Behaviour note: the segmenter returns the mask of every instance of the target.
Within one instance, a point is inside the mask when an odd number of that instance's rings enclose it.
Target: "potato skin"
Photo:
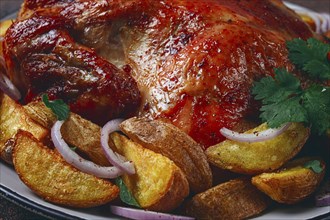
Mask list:
[[[259,214],[267,208],[270,202],[269,198],[252,185],[249,178],[239,178],[218,185],[206,191],[196,195],[187,203],[186,208],[186,213],[198,219],[242,219],[254,216]]]
[[[302,148],[309,136],[309,129],[304,127],[301,123],[292,123],[287,130],[280,135],[272,139],[265,141],[252,143],[231,141],[232,140],[226,140],[216,145],[212,146],[206,150],[206,154],[210,163],[222,169],[226,169],[237,173],[253,175],[278,169],[280,167],[286,162],[295,156]],[[245,133],[251,133],[267,129],[267,125],[263,124]]]
[[[319,159],[316,160],[321,161],[321,165],[323,169],[321,173],[316,173],[310,169],[304,167],[304,164],[309,161],[315,160],[315,158],[301,158],[288,163],[284,167],[279,170],[275,172],[269,173],[264,173],[259,175],[252,178],[252,182],[258,189],[262,191],[269,196],[274,200],[280,203],[293,204],[303,200],[313,193],[317,188],[321,182],[324,176],[325,172],[325,165],[323,161]]]
[[[65,162],[63,158],[55,151],[48,148],[36,140],[30,133],[20,130],[15,137],[15,145],[13,151],[13,160],[15,169],[21,180],[34,192],[44,199],[50,202],[71,207],[84,208],[97,206],[108,203],[117,197],[119,193],[119,188],[110,182],[82,172]]]
[[[177,208],[188,195],[189,193],[189,184],[185,175],[175,163],[163,155],[156,153],[130,140],[126,137],[117,133],[112,133],[111,137],[114,143],[115,151],[124,156],[128,160],[133,162],[135,167],[136,173],[132,175],[123,175],[122,177],[125,184],[132,193],[142,208],[150,210],[167,212]]]
[[[185,133],[173,125],[159,120],[152,120],[144,118],[139,118],[133,117],[122,122],[120,126],[121,130],[130,138],[144,147],[161,154],[169,158],[184,172],[188,179],[191,190],[196,193],[204,191],[212,186],[212,173],[205,154],[204,153],[201,146]]]

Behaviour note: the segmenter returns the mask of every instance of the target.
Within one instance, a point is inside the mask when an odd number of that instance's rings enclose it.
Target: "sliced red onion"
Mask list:
[[[90,161],[84,159],[77,154],[72,150],[70,148],[63,138],[60,131],[62,124],[63,126],[64,121],[57,121],[54,125],[51,130],[51,137],[54,144],[56,148],[60,153],[66,162],[67,162],[83,172],[94,175],[101,178],[115,178],[121,175],[122,175],[122,170],[114,166],[112,167],[103,167],[96,164]]]
[[[3,57],[0,57],[0,66],[1,64],[0,73],[0,89],[7,95],[14,100],[19,100],[21,97],[21,95],[19,91],[5,74],[6,69],[5,66],[4,62]]]
[[[251,134],[241,133],[236,132],[225,128],[220,129],[220,133],[225,137],[228,139],[235,141],[242,142],[248,142],[250,143],[255,142],[259,142],[269,140],[274,138],[286,131],[291,124],[292,123],[287,123],[278,128],[274,129],[271,128],[264,131],[252,133]]]
[[[328,179],[321,187],[317,193],[316,192],[315,199],[315,205],[320,207],[323,206],[330,206],[330,179]]]
[[[120,131],[119,126],[119,124],[124,120],[122,119],[114,119],[105,124],[101,130],[101,145],[106,156],[110,163],[124,171],[124,172],[129,174],[133,174],[135,173],[135,169],[133,163],[130,161],[126,161],[126,158],[119,154],[115,152],[110,148],[108,144],[109,140],[109,134],[116,131]]]
[[[112,206],[114,205],[110,206],[110,209],[113,214],[121,216],[126,218],[140,220],[140,219],[147,220],[163,219],[164,220],[194,220],[194,218],[185,216],[182,216],[164,213],[157,212],[131,208],[118,206]]]

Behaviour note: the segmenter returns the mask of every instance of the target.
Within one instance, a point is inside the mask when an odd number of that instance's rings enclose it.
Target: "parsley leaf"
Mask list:
[[[121,177],[117,177],[115,181],[117,186],[119,187],[120,191],[120,197],[123,202],[129,205],[136,206],[136,207],[140,207],[140,206],[132,194],[124,183]]]
[[[330,51],[330,45],[313,38],[311,38],[306,41],[299,39],[295,39],[287,42],[287,47],[289,50],[289,58],[296,66],[304,71],[311,77],[315,79],[328,80],[330,79],[330,62],[327,57],[327,55]]]
[[[316,173],[318,173],[318,174],[322,172],[323,170],[322,165],[321,167],[321,162],[318,160],[311,160],[313,161],[309,161],[304,164],[304,167],[310,169]]]
[[[300,85],[300,81],[291,74],[284,69],[275,69],[275,80],[271,77],[266,77],[262,78],[260,82],[256,83],[252,90],[252,94],[256,94],[255,99],[258,100],[262,100],[262,104],[269,104],[287,99],[288,97],[294,93],[299,92]]]
[[[312,132],[313,130],[317,130],[319,135],[326,133],[327,129],[330,128],[330,88],[324,88],[321,86],[317,85],[313,85],[307,89],[304,93],[302,97],[302,104],[303,106],[306,110],[308,114],[308,117],[312,123]],[[315,127],[316,129],[313,128]]]
[[[306,111],[300,104],[300,97],[293,97],[282,101],[271,103],[273,104],[266,105],[261,108],[262,114],[260,115],[261,119],[265,122],[267,122],[268,126],[272,128],[276,128],[279,127],[285,123],[290,122],[302,122],[306,123],[308,121],[307,117],[308,113]]]
[[[42,96],[42,100],[46,106],[46,107],[50,108],[55,115],[56,115],[58,120],[63,121],[61,120],[66,120],[69,116],[69,111],[70,113],[69,107],[63,100],[59,99],[51,101],[49,99],[47,94],[43,94]]]

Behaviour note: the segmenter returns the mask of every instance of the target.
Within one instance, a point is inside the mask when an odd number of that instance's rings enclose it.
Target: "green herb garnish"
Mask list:
[[[301,122],[310,127],[313,133],[324,134],[330,127],[330,87],[323,86],[314,84],[309,87],[303,89],[300,80],[284,69],[275,69],[275,77],[265,77],[255,84],[252,90],[256,100],[261,100],[262,104],[260,111],[262,112],[260,116],[263,122],[267,122],[268,126],[272,128],[278,127],[287,122]],[[290,58],[296,65],[301,66],[304,70],[309,71],[310,61],[317,62],[314,60],[322,61],[327,68],[330,67],[326,51],[330,51],[330,47],[314,39],[310,39],[306,42],[298,39],[288,42],[288,48],[290,52]],[[329,76],[329,72],[322,72],[328,69],[321,67],[317,70],[314,70],[309,72],[310,75],[323,79]],[[308,55],[310,53],[313,55]]]
[[[119,187],[120,191],[120,199],[125,203],[129,205],[136,206],[136,207],[140,207],[140,206],[132,194],[127,187],[123,181],[121,177],[117,177],[115,181],[117,186]]]
[[[311,78],[325,80],[330,80],[330,63],[327,56],[330,51],[330,45],[313,38],[311,38],[306,41],[300,39],[296,39],[287,42],[287,47],[289,51],[289,59],[299,68],[307,73]]]
[[[50,101],[47,94],[43,94],[42,96],[42,100],[46,106],[47,107],[51,109],[52,111],[56,116],[58,120],[63,121],[61,120],[66,120],[69,116],[69,111],[70,113],[69,107],[63,100],[59,99]]]
[[[318,174],[322,172],[323,170],[322,165],[321,167],[321,162],[318,160],[311,160],[313,161],[309,161],[304,164],[304,167],[310,169],[316,173],[318,173]]]

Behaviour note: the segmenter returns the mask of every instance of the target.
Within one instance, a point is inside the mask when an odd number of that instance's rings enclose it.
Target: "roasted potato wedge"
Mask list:
[[[118,187],[110,182],[82,172],[65,162],[59,154],[43,145],[29,133],[24,131],[19,131],[15,138],[15,144],[13,152],[13,160],[15,169],[21,180],[33,191],[45,200],[58,204],[74,207],[92,207],[108,203],[117,197],[119,193]]]
[[[5,21],[1,21],[0,24],[0,36],[4,36],[7,30],[11,25],[14,21],[15,20],[3,20]]]
[[[61,129],[62,136],[67,143],[78,148],[81,153],[88,156],[91,161],[100,165],[104,166],[108,166],[109,162],[105,156],[101,147],[100,138],[101,128],[97,125],[85,119],[74,113],[70,113],[68,120],[66,120]],[[49,129],[52,127],[56,120],[56,117],[49,108],[46,107],[43,102],[33,102],[23,107],[29,116],[34,120]]]
[[[265,193],[269,196],[274,200],[280,203],[292,204],[300,201],[304,199],[310,195],[314,192],[321,182],[324,176],[325,170],[325,164],[319,159],[317,160],[321,162],[322,171],[319,173],[317,173],[308,168],[304,167],[307,162],[316,160],[311,158],[301,158],[303,159],[298,159],[291,162],[287,163],[284,167],[277,171],[272,173],[264,173],[259,175],[252,178],[252,182],[257,188]]]
[[[138,118],[134,117],[126,120],[120,124],[120,128],[127,136],[144,147],[161,154],[172,160],[185,174],[190,185],[190,189],[195,192],[200,192],[212,187],[212,173],[206,157],[200,145],[198,144],[190,137],[182,131],[173,125],[157,120],[151,120],[144,118]]]
[[[57,119],[55,114],[50,110],[52,109],[47,108],[43,102],[41,101],[33,101],[35,102],[31,102],[26,105],[23,106],[23,107],[29,116],[31,118],[38,123],[46,128],[51,129]]]
[[[28,131],[34,135],[38,140],[42,140],[49,134],[48,130],[36,123],[28,116],[22,106],[18,104],[13,100],[6,95],[0,94],[0,155],[2,159],[11,164],[11,155],[12,147],[14,143],[12,138],[13,138],[19,129]]]
[[[187,214],[194,217],[198,219],[242,219],[257,215],[266,209],[270,203],[270,199],[256,188],[256,187],[252,185],[249,178],[239,178],[223,183],[194,196],[191,201],[186,204],[186,210]]]
[[[115,151],[121,154],[129,160],[134,162],[136,174],[132,175],[123,175],[122,177],[125,184],[132,193],[142,208],[157,211],[169,211],[179,206],[184,199],[189,193],[189,184],[183,172],[177,167],[173,161],[162,155],[154,152],[141,146],[141,145],[130,140],[124,136],[114,132],[111,137],[115,145]]]
[[[14,21],[12,20],[3,20],[5,21],[0,21],[0,37],[3,37],[5,34],[7,30]],[[3,55],[3,49],[2,40],[0,40],[0,57],[4,56]]]
[[[301,123],[292,123],[286,131],[280,135],[270,140],[252,143],[231,141],[232,140],[226,140],[216,145],[212,146],[205,151],[209,161],[220,168],[243,174],[258,174],[278,169],[280,167],[299,152],[308,138],[309,136],[309,129],[304,127]],[[245,133],[251,133],[268,129],[265,123],[249,131]]]
[[[188,194],[189,190],[189,186],[185,176],[179,168],[174,163],[164,156],[155,153],[136,144],[124,137],[115,135],[114,138],[116,144],[115,151],[117,151],[128,159],[134,161],[138,174],[123,177],[125,184],[129,186],[135,196],[142,207],[159,211],[168,211],[179,205]],[[101,148],[100,139],[100,127],[82,118],[78,114],[70,113],[70,117],[63,125],[61,131],[63,137],[66,142],[76,147],[93,161],[101,165],[109,164]],[[56,119],[52,112],[41,102],[33,102],[23,107],[33,119],[46,127],[51,128]]]

